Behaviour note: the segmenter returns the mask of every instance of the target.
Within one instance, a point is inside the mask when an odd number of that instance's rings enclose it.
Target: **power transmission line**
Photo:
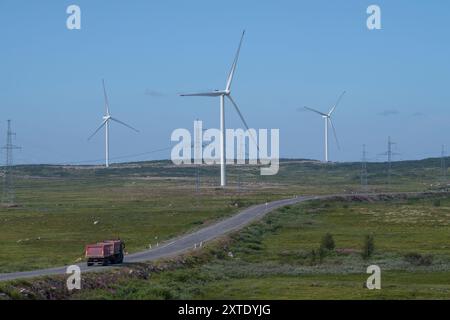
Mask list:
[[[134,158],[142,156],[156,153],[169,150],[173,147],[165,147],[167,148],[156,149],[151,151],[135,154],[126,155],[122,156],[111,157],[108,159],[112,160],[127,159]],[[94,159],[90,160],[83,160],[79,161],[62,163],[64,165],[72,165],[93,163],[97,162],[104,161],[104,159]]]

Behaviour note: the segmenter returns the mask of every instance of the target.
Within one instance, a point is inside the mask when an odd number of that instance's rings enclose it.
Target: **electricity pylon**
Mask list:
[[[388,138],[388,148],[387,152],[380,154],[383,155],[384,155],[388,157],[388,168],[387,172],[388,178],[388,183],[390,186],[391,182],[391,178],[392,164],[392,160],[394,155],[399,155],[399,153],[397,153],[393,152],[392,147],[392,146],[396,144],[395,142],[392,142],[390,135]]]
[[[447,184],[447,168],[445,158],[446,154],[445,150],[445,146],[443,145],[442,144],[441,155],[441,174],[442,184],[445,185]]]
[[[200,169],[203,162],[203,150],[208,144],[203,142],[203,133],[208,130],[202,128],[202,122],[198,119],[194,122],[196,122],[194,134],[194,138],[195,142],[191,147],[194,153],[194,157],[193,161],[196,166],[196,176],[195,181],[196,179],[195,187],[197,195],[200,193]]]
[[[361,170],[360,175],[361,183],[361,187],[363,191],[367,191],[368,187],[367,170],[367,158],[366,145],[364,144],[363,146],[361,162]]]
[[[11,206],[15,205],[15,195],[13,181],[13,174],[12,170],[13,162],[13,149],[20,149],[20,147],[13,145],[12,139],[15,134],[11,129],[11,120],[7,120],[7,127],[8,125],[7,134],[6,145],[2,148],[6,150],[6,161],[4,169],[4,175],[3,196],[2,201],[3,205],[7,206]]]

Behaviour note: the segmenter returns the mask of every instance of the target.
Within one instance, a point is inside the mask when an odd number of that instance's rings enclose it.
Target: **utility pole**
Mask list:
[[[360,175],[361,181],[361,187],[363,191],[367,191],[368,187],[367,174],[367,157],[366,146],[364,143],[362,153],[361,171]]]
[[[13,174],[12,170],[13,162],[13,150],[21,148],[12,144],[13,136],[15,136],[11,129],[11,120],[7,120],[7,134],[6,145],[2,148],[6,150],[6,161],[4,169],[4,178],[3,193],[3,197],[2,201],[4,206],[14,206],[15,202],[15,195],[13,183]]]
[[[445,146],[443,145],[442,144],[441,155],[441,172],[442,184],[446,186],[447,182],[447,170],[445,158],[446,154],[445,150]]]

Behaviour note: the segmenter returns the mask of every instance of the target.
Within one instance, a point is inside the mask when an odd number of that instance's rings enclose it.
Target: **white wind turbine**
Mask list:
[[[181,96],[192,96],[215,97],[220,97],[220,148],[221,182],[221,186],[224,187],[226,186],[226,172],[225,135],[225,97],[227,97],[234,107],[247,130],[250,130],[239,108],[231,96],[231,87],[237,64],[241,47],[245,33],[245,29],[242,34],[240,42],[230,71],[227,79],[226,86],[224,90],[216,90],[211,92],[201,93],[185,94],[181,94]],[[255,141],[253,137],[251,138]]]
[[[138,130],[127,124],[115,118],[114,118],[110,115],[108,98],[105,87],[105,83],[104,80],[102,80],[104,96],[106,113],[103,117],[103,120],[101,124],[91,136],[89,136],[88,140],[89,140],[96,135],[96,134],[101,128],[105,126],[105,166],[109,168],[109,123],[110,121],[114,121],[127,127],[131,129],[136,132],[140,132]]]
[[[316,113],[320,115],[324,118],[325,122],[325,145],[324,149],[325,153],[325,162],[328,162],[328,124],[330,124],[333,130],[334,137],[336,141],[338,148],[340,149],[339,143],[334,125],[332,119],[332,115],[342,98],[346,92],[344,91],[340,96],[337,101],[335,105],[332,107],[328,113],[324,113],[314,109],[307,107],[303,107],[308,110]]]

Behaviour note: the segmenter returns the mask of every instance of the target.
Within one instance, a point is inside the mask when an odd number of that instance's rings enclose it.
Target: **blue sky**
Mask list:
[[[442,143],[450,146],[448,131],[450,112],[450,47],[449,40],[450,3],[446,1],[380,1],[348,0],[324,1],[193,1],[107,1],[63,0],[45,1],[1,0],[0,5],[0,140],[5,135],[7,119],[12,119],[17,136],[15,143],[24,148],[15,154],[16,161],[22,163],[83,163],[103,158],[103,132],[88,143],[87,138],[100,123],[104,112],[101,79],[105,77],[112,115],[140,129],[140,135],[113,123],[111,130],[111,156],[130,161],[169,157],[169,151],[135,157],[127,156],[170,147],[170,133],[177,128],[192,128],[195,118],[203,119],[206,127],[219,127],[219,109],[217,99],[177,97],[180,92],[223,88],[243,28],[247,31],[233,87],[233,95],[252,128],[280,128],[280,156],[323,159],[323,120],[316,115],[298,110],[305,105],[327,111],[344,89],[347,93],[334,118],[342,148],[340,152],[331,141],[330,159],[341,161],[359,160],[363,142],[368,146],[369,158],[383,160],[377,154],[385,152],[388,134],[396,143],[397,159],[415,159],[439,154]],[[370,31],[366,28],[366,7],[377,3],[382,9],[382,30]],[[71,4],[80,5],[82,13],[82,30],[66,29],[66,7]],[[227,110],[227,127],[235,128],[243,126],[229,104]]]

